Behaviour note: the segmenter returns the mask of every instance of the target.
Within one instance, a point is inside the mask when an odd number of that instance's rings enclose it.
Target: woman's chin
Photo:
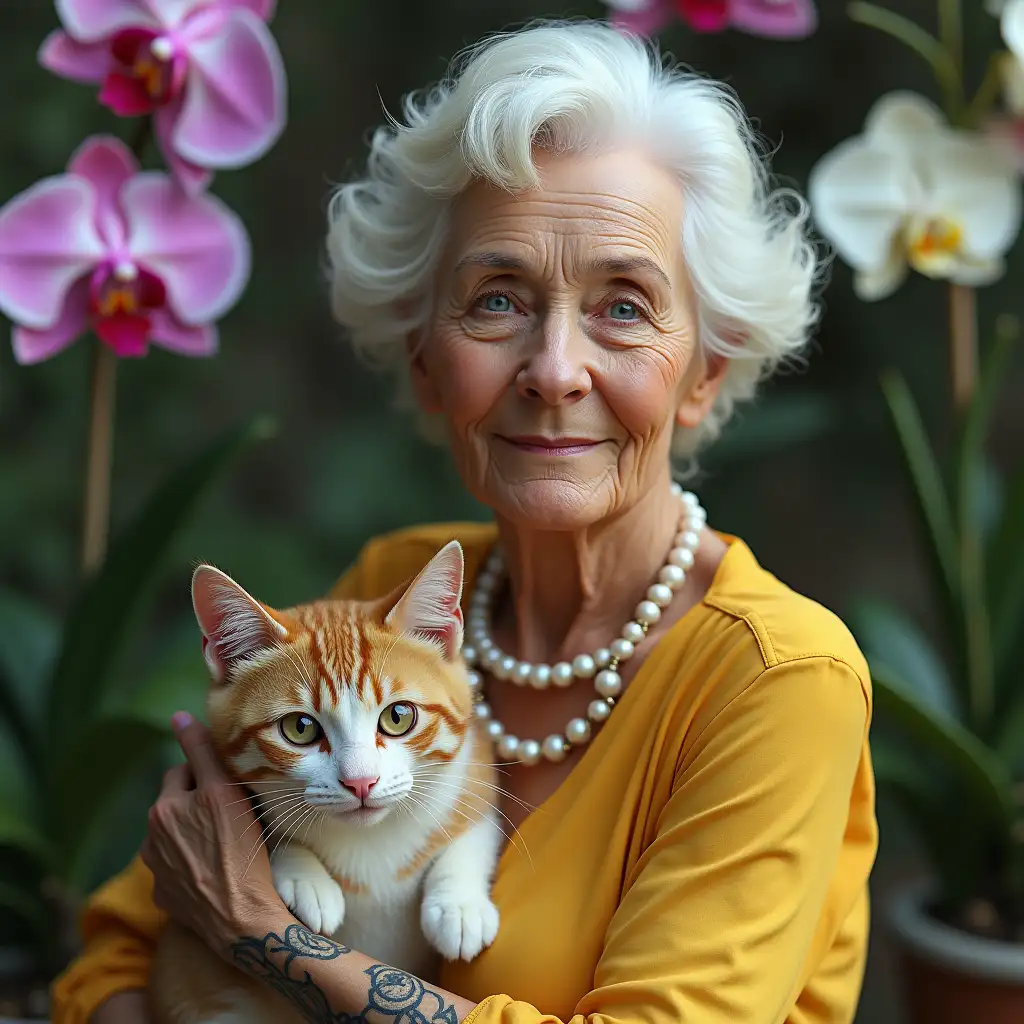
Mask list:
[[[498,516],[518,526],[533,530],[571,531],[585,528],[606,517],[613,504],[609,488],[596,485],[592,480],[578,482],[562,479],[528,479],[505,482],[486,495],[485,501]]]

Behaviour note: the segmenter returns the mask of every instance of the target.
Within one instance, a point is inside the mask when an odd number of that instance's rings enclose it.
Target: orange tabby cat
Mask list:
[[[207,708],[213,740],[228,771],[257,795],[277,892],[302,924],[380,961],[418,975],[430,974],[437,956],[471,959],[495,939],[499,917],[488,893],[500,846],[492,799],[495,788],[489,741],[473,719],[468,678],[461,663],[463,555],[455,541],[442,549],[407,587],[378,602],[322,601],[278,612],[261,604],[220,571],[204,564],[193,574],[193,602],[212,679]],[[198,937],[171,923],[159,943],[149,987],[155,1024],[298,1024],[302,1015],[269,987],[223,962]]]

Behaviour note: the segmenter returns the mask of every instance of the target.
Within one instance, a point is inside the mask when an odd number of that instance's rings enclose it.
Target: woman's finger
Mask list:
[[[161,789],[160,796],[166,796],[177,793],[185,792],[194,788],[195,782],[192,770],[188,763],[182,763],[173,766],[164,773]]]
[[[198,788],[207,788],[229,781],[218,760],[205,725],[185,712],[177,712],[171,719],[177,738],[191,768]]]

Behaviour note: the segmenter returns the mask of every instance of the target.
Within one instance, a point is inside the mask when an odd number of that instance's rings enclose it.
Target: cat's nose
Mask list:
[[[379,781],[379,777],[367,777],[345,778],[340,779],[341,784],[355,795],[361,800],[365,800],[368,796],[373,786]]]

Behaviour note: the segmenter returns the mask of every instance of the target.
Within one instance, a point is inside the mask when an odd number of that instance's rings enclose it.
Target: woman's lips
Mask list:
[[[587,438],[570,436],[551,438],[540,436],[510,436],[498,435],[500,439],[521,451],[554,457],[583,454],[603,442]]]

